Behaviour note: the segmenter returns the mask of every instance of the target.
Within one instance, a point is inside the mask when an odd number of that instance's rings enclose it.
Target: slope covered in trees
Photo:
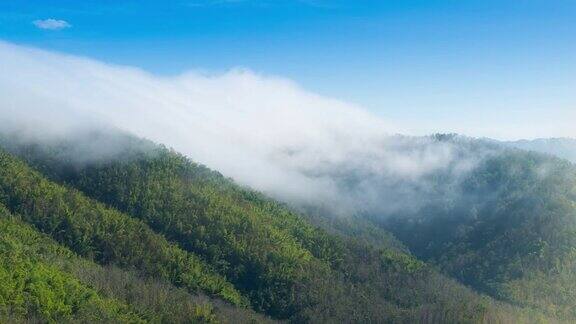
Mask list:
[[[0,265],[0,321],[5,322],[36,321],[45,322],[124,322],[129,323],[162,322],[182,323],[191,321],[211,323],[224,322],[266,322],[270,320],[253,313],[201,295],[191,295],[186,290],[177,288],[158,279],[144,278],[134,271],[125,271],[117,267],[110,265],[104,267],[82,258],[25,223],[19,217],[9,213],[4,207],[0,207]]]
[[[436,264],[447,274],[483,293],[513,304],[540,310],[568,321],[576,320],[575,266],[573,252],[576,248],[574,221],[576,223],[575,166],[569,162],[552,156],[510,148],[495,141],[467,138],[452,134],[439,134],[428,137],[393,136],[382,140],[366,154],[357,154],[334,160],[327,159],[320,164],[312,164],[306,169],[307,173],[324,180],[328,179],[337,185],[339,201],[355,213],[355,217],[341,217],[338,209],[319,205],[303,206],[314,222],[332,231],[346,236],[359,237],[371,245],[394,246],[402,252],[404,246],[422,260]],[[392,232],[402,244],[398,244],[386,232]],[[376,224],[380,229],[370,228]]]
[[[8,137],[3,140],[4,147],[25,160],[49,178],[64,185],[56,185],[8,154],[2,153],[3,168],[1,182],[3,200],[12,211],[20,213],[24,219],[81,254],[102,263],[112,263],[125,268],[137,267],[145,275],[159,276],[191,290],[200,289],[242,305],[244,295],[254,309],[277,318],[316,322],[397,322],[423,319],[456,322],[504,321],[512,318],[520,320],[539,318],[537,313],[500,304],[476,294],[439,274],[397,247],[387,247],[384,240],[378,244],[331,235],[311,225],[303,218],[286,207],[256,192],[240,187],[217,173],[194,163],[174,152],[147,142],[122,135],[90,134],[86,143],[110,142],[105,147],[116,147],[105,159],[85,158],[96,149],[90,145],[88,151],[73,141],[62,141],[46,144],[23,142]],[[193,268],[186,262],[173,272],[152,271],[149,267],[165,267],[172,270],[174,254],[202,268]],[[68,187],[73,187],[95,200],[105,203],[105,207]],[[151,251],[147,242],[153,242],[162,248]],[[122,225],[122,232],[113,226],[105,227],[111,222]],[[202,270],[195,273],[193,269],[214,269],[214,274]],[[188,272],[191,276],[182,276],[181,268]],[[163,241],[164,236],[176,246]],[[130,236],[136,231],[141,236]]]
[[[390,230],[420,258],[436,264],[447,273],[480,291],[516,305],[538,309],[557,317],[572,321],[576,319],[576,265],[575,261],[576,241],[576,167],[567,161],[534,153],[511,149],[502,149],[502,151],[485,159],[459,181],[457,187],[458,195],[452,195],[447,199],[430,203],[414,212],[393,214],[383,218],[372,215],[372,220]],[[437,186],[447,185],[439,176]]]
[[[127,305],[115,299],[105,298],[70,274],[63,271],[49,260],[53,257],[68,258],[70,252],[45,239],[41,235],[14,218],[4,207],[0,206],[0,264],[0,321],[34,320],[54,322],[87,320],[86,321],[101,319],[105,321],[142,322],[141,318],[130,310]]]
[[[103,264],[116,264],[121,267],[134,267],[147,274],[154,275],[195,291],[199,289],[223,298],[235,304],[242,305],[246,300],[223,278],[215,273],[196,256],[182,250],[151,230],[144,224],[87,198],[77,192],[50,182],[18,160],[6,153],[0,152],[0,201],[12,212],[21,215],[23,219],[37,227],[41,231],[50,235],[79,254],[94,259]]]

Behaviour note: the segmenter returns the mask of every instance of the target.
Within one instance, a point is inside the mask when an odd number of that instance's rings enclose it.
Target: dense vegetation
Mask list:
[[[50,235],[79,254],[103,264],[116,264],[121,267],[136,268],[145,273],[165,279],[194,291],[200,289],[236,304],[244,304],[243,297],[224,279],[216,274],[197,257],[178,248],[140,222],[89,199],[77,192],[58,185],[47,180],[20,161],[5,153],[0,152],[0,201],[14,213],[21,215],[26,221],[34,225],[41,231]]]
[[[336,183],[342,194],[341,198],[353,197],[357,213],[354,217],[339,217],[338,213],[322,206],[305,206],[306,213],[312,216],[310,220],[332,232],[362,240],[374,246],[392,246],[401,251],[410,250],[420,259],[437,265],[445,273],[483,293],[515,305],[540,310],[552,316],[571,321],[576,321],[576,301],[574,252],[576,244],[576,167],[569,162],[552,156],[511,149],[494,141],[471,139],[452,134],[440,134],[424,138],[396,136],[382,141],[383,155],[356,156],[312,168],[309,172]],[[576,152],[573,139],[552,139],[524,143],[534,150],[567,154]],[[412,170],[409,174],[403,174],[401,168],[387,168],[386,160],[396,158]],[[390,236],[391,231],[401,243]],[[383,157],[382,167],[378,164]]]
[[[85,285],[73,276],[63,271],[46,259],[47,254],[64,258],[70,255],[68,251],[54,244],[46,243],[36,232],[13,218],[4,207],[0,207],[0,277],[0,320],[32,319],[59,322],[83,319],[88,320],[120,321],[137,323],[143,321],[140,317],[131,312],[129,308],[118,300],[102,297],[93,289]]]
[[[99,282],[130,282],[144,290],[101,294],[129,308],[133,315],[142,320],[184,322],[186,309],[197,318],[207,321],[235,318],[267,320],[242,309],[221,305],[212,300],[183,297],[201,291],[240,306],[246,305],[272,317],[300,322],[531,322],[548,319],[529,307],[524,309],[503,304],[477,294],[440,274],[406,252],[406,248],[383,229],[371,227],[372,219],[364,218],[357,221],[329,219],[319,215],[304,217],[259,193],[239,186],[219,174],[193,162],[173,151],[129,136],[95,133],[77,141],[81,143],[100,143],[104,145],[83,145],[66,140],[40,144],[7,137],[2,140],[2,146],[11,153],[0,152],[0,201],[25,221],[84,258],[65,269],[87,288],[108,292],[114,289]],[[132,302],[134,294],[148,296],[151,291],[162,291],[166,297],[164,304],[152,301]],[[78,271],[82,262],[93,264],[89,270]],[[95,153],[99,146],[108,148],[104,155]],[[411,249],[415,246],[397,231]],[[107,269],[113,275],[105,276],[102,269]],[[313,223],[330,230],[318,229]],[[94,265],[90,259],[106,267]],[[173,288],[169,283],[186,289]]]
[[[20,218],[9,213],[4,207],[0,207],[0,247],[1,277],[4,284],[0,286],[0,321],[19,321],[23,319],[53,322],[93,322],[98,321],[142,323],[147,322],[204,322],[208,323],[229,322],[231,318],[236,322],[267,322],[268,320],[249,311],[233,307],[223,302],[199,295],[191,295],[186,290],[177,288],[165,282],[149,278],[143,278],[133,271],[126,271],[111,265],[103,267],[80,257],[23,222]]]
[[[576,317],[576,167],[569,162],[537,154],[514,150],[508,150],[486,160],[465,178],[460,185],[461,194],[451,201],[426,206],[416,213],[396,216],[383,221],[384,227],[393,231],[418,257],[434,263],[462,282],[499,299],[523,306],[542,310],[551,315],[573,321]]]

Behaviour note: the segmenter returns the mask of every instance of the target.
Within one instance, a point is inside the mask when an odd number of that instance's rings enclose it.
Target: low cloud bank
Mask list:
[[[464,156],[453,143],[424,138],[415,139],[390,135],[402,132],[400,128],[354,105],[314,94],[285,79],[260,75],[247,70],[235,70],[216,76],[191,72],[175,77],[158,77],[134,68],[110,65],[87,59],[28,48],[0,42],[0,126],[4,131],[19,130],[32,137],[40,139],[69,135],[82,130],[98,127],[115,127],[169,146],[214,169],[242,183],[286,201],[329,206],[342,212],[364,209],[383,208],[387,211],[415,204],[415,197],[437,189],[427,187],[426,177],[439,172],[448,172],[458,175],[473,167],[480,155]]]

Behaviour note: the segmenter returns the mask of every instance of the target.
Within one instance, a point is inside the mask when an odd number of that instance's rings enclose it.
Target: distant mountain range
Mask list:
[[[576,139],[568,138],[549,138],[547,139],[523,140],[516,141],[502,142],[506,145],[526,150],[544,153],[556,156],[576,163]]]

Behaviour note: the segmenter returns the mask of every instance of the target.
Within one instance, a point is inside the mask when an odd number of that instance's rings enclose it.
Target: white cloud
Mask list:
[[[37,20],[33,21],[33,24],[37,27],[41,29],[50,30],[60,30],[68,28],[72,27],[71,26],[67,21],[63,20],[54,19],[50,18],[51,19]]]
[[[436,190],[421,180],[436,169],[459,174],[473,167],[476,157],[462,158],[463,153],[453,146],[424,139],[415,141],[390,138],[389,134],[404,133],[403,129],[388,122],[355,105],[315,94],[305,90],[289,80],[257,74],[248,70],[233,70],[221,75],[207,75],[191,72],[175,77],[157,77],[139,69],[105,64],[92,60],[28,48],[0,42],[0,127],[24,127],[42,139],[54,135],[65,135],[76,129],[84,129],[97,124],[108,124],[171,147],[241,183],[286,200],[294,200],[302,203],[322,201],[326,205],[337,208],[360,205],[364,207],[375,204],[397,208],[406,200],[414,207],[414,197]],[[346,188],[351,183],[354,189]]]
[[[301,163],[321,163],[325,160],[342,158],[351,148],[368,146],[374,138],[398,131],[385,121],[354,105],[314,94],[304,90],[289,80],[259,75],[248,70],[233,70],[218,76],[188,73],[175,77],[158,77],[138,69],[108,65],[92,60],[28,48],[0,42],[0,125],[24,124],[31,130],[43,137],[49,134],[62,133],[74,128],[85,128],[87,123],[106,123],[172,147],[242,183],[278,196],[299,199],[330,198],[335,190],[330,181],[306,176],[299,169]],[[279,159],[282,154],[301,149],[307,154],[285,160]]]

